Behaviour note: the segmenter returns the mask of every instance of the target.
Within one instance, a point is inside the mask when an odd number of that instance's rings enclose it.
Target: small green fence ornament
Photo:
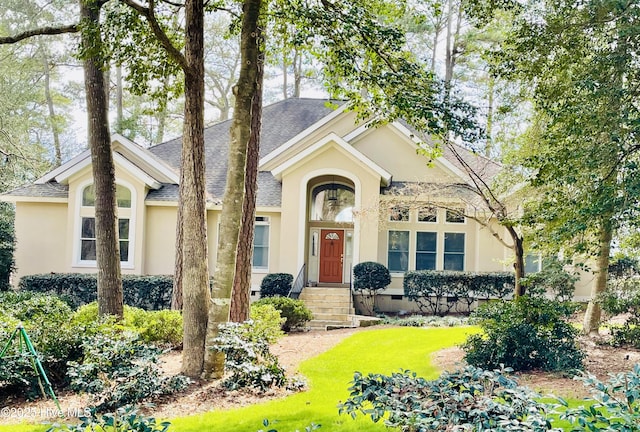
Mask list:
[[[26,352],[27,356],[30,357],[32,365],[38,377],[38,383],[43,396],[44,397],[50,395],[54,401],[61,415],[62,411],[60,405],[42,365],[30,339],[23,326],[20,323],[13,332],[0,354],[0,361],[5,358],[5,355],[13,342],[18,343],[19,356]]]

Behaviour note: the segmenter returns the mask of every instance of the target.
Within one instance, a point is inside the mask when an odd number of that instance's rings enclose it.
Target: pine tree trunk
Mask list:
[[[250,299],[253,245],[255,221],[255,212],[257,193],[257,179],[259,160],[259,153],[262,105],[263,64],[258,63],[257,90],[253,100],[251,124],[251,134],[247,150],[247,155],[245,179],[245,194],[243,204],[242,224],[238,240],[235,275],[233,285],[230,312],[230,320],[234,322],[242,322],[248,320],[250,315]],[[262,35],[257,35],[259,41]],[[260,51],[257,56],[263,56]],[[264,43],[260,40],[259,44]]]
[[[203,49],[204,39],[203,29],[204,12],[202,0],[188,0],[185,4],[186,26],[185,58],[188,66],[185,72],[185,117],[183,133],[180,190],[180,204],[182,211],[182,269],[184,334],[183,341],[183,356],[182,373],[193,378],[199,378],[203,369],[207,320],[207,311],[210,298],[208,276],[209,278],[206,221],[205,190],[204,119],[204,53]]]
[[[601,314],[601,307],[597,300],[598,295],[604,292],[607,286],[609,259],[613,234],[613,229],[610,221],[604,221],[600,227],[599,238],[599,249],[597,261],[596,276],[593,283],[591,291],[591,297],[583,321],[583,333],[587,335],[598,336]]]
[[[41,46],[43,53],[44,83],[45,97],[48,108],[49,121],[52,133],[56,166],[60,166],[62,163],[62,155],[59,130],[55,108],[51,94],[50,77],[50,68],[48,55],[44,46]]]
[[[234,88],[235,106],[230,133],[229,159],[221,219],[217,260],[207,330],[207,343],[218,334],[218,325],[229,320],[230,304],[236,266],[236,255],[243,210],[247,149],[251,138],[252,110],[254,99],[258,91],[257,82],[259,59],[258,37],[259,31],[258,25],[262,0],[245,0],[243,6],[243,15],[241,35],[241,68],[237,84]],[[224,354],[207,349],[204,370],[204,379],[219,378],[224,373]]]
[[[115,170],[111,148],[111,139],[109,129],[106,95],[106,87],[103,74],[104,62],[96,48],[101,46],[99,27],[100,4],[95,1],[80,1],[81,19],[90,25],[81,34],[83,47],[90,53],[84,58],[83,63],[87,104],[89,145],[91,154],[95,193],[96,258],[98,271],[97,278],[99,315],[112,315],[123,317],[123,300],[118,233],[118,224],[116,212],[115,188]]]
[[[182,310],[183,306],[183,287],[182,283],[183,249],[183,229],[182,225],[183,223],[182,206],[179,204],[177,213],[176,234],[176,241],[175,260],[173,284],[171,307],[172,310]]]
[[[515,255],[514,266],[515,279],[514,294],[514,299],[525,294],[525,287],[521,284],[522,279],[525,275],[523,239],[518,234],[513,227],[508,227],[507,229],[511,236],[514,244],[514,251]]]

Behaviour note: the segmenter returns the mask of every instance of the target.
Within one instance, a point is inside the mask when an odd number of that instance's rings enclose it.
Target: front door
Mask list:
[[[319,282],[330,283],[342,283],[343,263],[343,259],[344,231],[340,230],[326,230],[321,230],[320,255],[320,267]]]

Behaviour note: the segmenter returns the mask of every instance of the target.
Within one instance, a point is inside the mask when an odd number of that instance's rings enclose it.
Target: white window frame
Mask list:
[[[412,265],[411,260],[412,242],[411,235],[412,230],[402,229],[389,229],[387,232],[387,257],[386,255],[387,263],[387,267],[391,273],[396,274],[403,274],[411,269]],[[389,263],[389,254],[391,250],[389,246],[389,240],[391,233],[395,231],[400,232],[407,232],[407,251],[406,249],[407,257],[407,264],[405,270],[399,270],[391,269]]]
[[[96,268],[97,264],[96,260],[85,260],[81,259],[82,226],[82,218],[95,218],[95,206],[83,206],[83,194],[85,189],[93,184],[93,180],[91,179],[79,184],[76,193],[76,204],[74,229],[73,252],[73,267]],[[131,206],[128,208],[116,208],[117,219],[128,219],[129,223],[128,254],[127,261],[120,261],[122,269],[134,269],[135,236],[137,196],[135,188],[127,182],[117,179],[116,184],[129,190],[131,197]]]
[[[438,224],[439,216],[439,212],[437,207],[424,206],[422,207],[417,209],[416,216],[416,222],[420,223],[421,224]],[[435,214],[435,220],[433,221],[424,221],[420,220],[420,212],[424,210],[432,210]]]
[[[447,254],[454,255],[462,255],[463,258],[462,263],[462,270],[454,270],[457,271],[466,271],[467,265],[466,266],[467,256],[468,236],[466,232],[455,232],[447,231],[442,233],[442,243],[443,247],[442,248],[442,270],[446,270],[445,267],[445,263]],[[447,234],[460,234],[464,236],[464,245],[462,253],[458,252],[446,252],[446,238]]]
[[[269,273],[270,256],[269,256],[271,248],[270,244],[271,240],[270,217],[264,216],[256,216],[255,221],[254,227],[261,226],[266,226],[268,231],[267,232],[267,239],[266,246],[262,245],[259,247],[266,248],[267,265],[264,267],[255,267],[253,264],[253,253],[255,246],[256,237],[254,231],[254,236],[252,244],[252,256],[251,260],[252,268],[252,272],[257,273]]]
[[[418,254],[433,254],[435,258],[433,271],[438,269],[439,254],[438,250],[440,250],[438,246],[440,234],[438,231],[425,231],[419,230],[414,232],[415,236],[415,249],[413,254],[415,257],[414,270],[418,271],[417,267],[418,263]],[[431,252],[432,251],[418,251],[418,235],[422,233],[435,234],[435,251]]]
[[[389,207],[388,214],[388,221],[392,223],[411,223],[411,207],[408,205],[400,204],[396,204]],[[398,212],[402,212],[406,211],[407,216],[407,220],[401,220],[393,219],[393,216],[396,211]]]
[[[467,223],[467,219],[468,219],[465,215],[464,217],[465,212],[464,208],[460,207],[460,208],[445,209],[444,219],[444,223],[446,224],[453,225],[466,225]],[[448,218],[448,213],[450,212],[454,212],[462,214],[463,221],[459,222],[449,221]]]

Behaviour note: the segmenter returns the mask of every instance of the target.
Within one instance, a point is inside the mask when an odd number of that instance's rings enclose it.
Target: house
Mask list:
[[[466,203],[459,197],[444,194],[439,198],[448,203],[446,209],[420,205],[420,194],[404,196],[393,193],[406,185],[429,184],[431,188],[469,181],[455,158],[446,153],[429,164],[426,158],[415,153],[420,142],[408,126],[398,121],[373,128],[357,122],[355,114],[348,111],[345,103],[331,106],[323,99],[289,99],[264,107],[259,168],[252,284],[255,292],[266,273],[285,272],[294,275],[306,286],[337,287],[350,286],[352,265],[365,261],[377,261],[389,267],[393,282],[380,298],[379,309],[393,311],[415,308],[403,298],[402,281],[404,271],[418,269],[444,269],[474,271],[505,271],[511,251],[498,242],[486,228],[459,215],[455,210]],[[93,196],[90,153],[86,151],[31,184],[5,194],[2,199],[16,204],[16,281],[23,275],[53,272],[96,272]],[[116,175],[122,269],[125,274],[169,274],[173,273],[181,139],[144,148],[119,135],[113,135],[113,147]],[[215,268],[217,233],[227,165],[227,148],[230,121],[225,121],[206,128],[206,174],[210,269]],[[498,165],[465,151],[470,163],[484,163],[494,174]]]

